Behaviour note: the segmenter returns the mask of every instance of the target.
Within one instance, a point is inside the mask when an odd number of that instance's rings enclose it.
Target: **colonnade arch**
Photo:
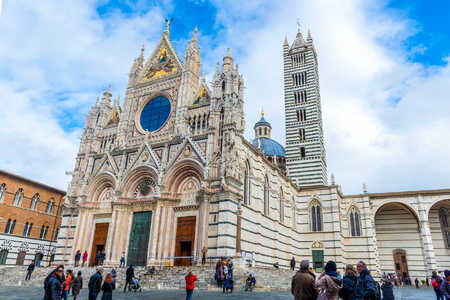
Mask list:
[[[450,218],[450,199],[438,201],[431,205],[428,211],[428,219],[432,241],[437,266],[439,270],[450,269],[450,230],[449,226]]]
[[[379,257],[380,269],[382,272],[395,273],[412,278],[418,277],[422,274],[426,272],[426,263],[424,257],[419,217],[416,211],[410,206],[404,203],[398,202],[386,202],[378,207],[374,215],[374,220]]]

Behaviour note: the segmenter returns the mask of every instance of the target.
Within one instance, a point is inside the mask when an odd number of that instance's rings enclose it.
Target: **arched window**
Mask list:
[[[52,214],[54,209],[54,199],[52,198],[50,198],[47,204],[46,212],[49,214]]]
[[[16,220],[14,220],[8,219],[5,229],[5,233],[9,234],[13,234],[14,233],[14,229],[16,222]]]
[[[247,161],[246,164],[244,174],[244,203],[245,205],[249,205],[250,203],[250,182],[249,169],[249,165]]]
[[[40,238],[43,239],[45,234],[45,227],[46,226],[42,225],[40,233]]]
[[[317,202],[315,202],[311,207],[311,230],[314,232],[318,232],[322,231],[322,212],[320,204]]]
[[[358,210],[354,207],[352,207],[349,214],[350,230],[351,236],[361,236],[360,222],[360,218]]]
[[[294,195],[292,198],[292,227],[295,228],[296,228],[296,205]]]
[[[29,224],[30,223],[26,222],[24,227],[23,236],[27,236],[27,235]]]
[[[59,228],[56,228],[55,233],[54,240],[57,240],[59,233]]]
[[[15,195],[13,204],[16,206],[20,206],[21,205],[24,194],[23,193],[23,189],[21,188],[19,188]]]
[[[3,202],[4,198],[6,194],[6,184],[4,183],[2,183],[0,187],[0,203]]]
[[[31,200],[30,207],[30,209],[35,210],[36,210],[40,199],[38,193],[36,193]]]
[[[284,198],[283,191],[280,187],[279,200],[279,212],[280,222],[283,223],[284,223]]]
[[[265,177],[264,190],[264,215],[268,216],[269,214],[269,184],[267,176]]]
[[[446,248],[450,248],[450,217],[449,210],[445,208],[441,208],[439,211],[439,215],[441,228],[443,235],[444,243]]]

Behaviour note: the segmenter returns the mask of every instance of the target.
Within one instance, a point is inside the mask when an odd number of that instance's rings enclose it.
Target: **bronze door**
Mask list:
[[[147,262],[148,251],[150,232],[152,213],[150,210],[145,212],[133,212],[133,220],[132,227],[130,233],[130,238],[129,242],[127,264],[131,264],[134,266],[146,266]]]
[[[178,257],[182,256],[185,258],[179,258],[175,259],[175,265],[180,266],[187,266],[191,265],[191,258],[194,247],[195,236],[196,216],[190,216],[188,217],[179,217],[177,220],[176,243],[175,246],[175,256]]]
[[[95,229],[94,236],[91,249],[89,265],[92,266],[96,263],[95,262],[96,255],[100,250],[100,253],[105,250],[109,225],[109,223],[96,223],[95,225]]]
[[[395,271],[398,277],[400,278],[405,277],[409,277],[408,266],[407,264],[406,253],[404,250],[398,250],[393,253],[394,257]]]

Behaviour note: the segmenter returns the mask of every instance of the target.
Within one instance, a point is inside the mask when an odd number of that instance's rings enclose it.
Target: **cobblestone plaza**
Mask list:
[[[255,292],[253,293],[238,291],[232,294],[223,294],[219,292],[211,291],[201,291],[195,290],[193,299],[199,300],[222,299],[234,300],[241,299],[263,299],[284,300],[293,299],[293,297],[289,291],[281,292]],[[152,290],[135,293],[129,293],[125,294],[121,291],[118,291],[113,294],[113,298],[117,300],[150,299],[154,300],[173,299],[184,299],[185,295],[185,292],[181,290],[173,290],[169,291],[159,290]],[[43,295],[42,289],[34,287],[12,287],[0,286],[0,299],[16,300],[29,299],[41,299]],[[430,289],[398,288],[395,291],[395,300],[414,300],[433,299],[435,293]],[[87,299],[87,289],[83,289],[80,295],[79,299]]]

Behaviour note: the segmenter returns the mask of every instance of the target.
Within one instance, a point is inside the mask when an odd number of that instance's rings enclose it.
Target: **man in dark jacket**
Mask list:
[[[294,296],[296,300],[315,300],[318,294],[315,285],[315,275],[310,271],[309,266],[309,261],[305,259],[301,261],[300,265],[300,269],[295,275],[292,280],[291,287],[291,292]]]
[[[79,249],[76,253],[75,258],[75,262],[74,267],[78,267],[80,259],[81,259],[81,252]]]
[[[29,265],[27,269],[27,273],[25,278],[25,282],[26,281],[31,279],[31,276],[35,268],[34,260],[32,260],[32,261]]]
[[[124,292],[126,292],[127,287],[131,285],[134,277],[134,269],[131,263],[130,265],[126,271],[126,281],[124,287]]]
[[[444,277],[440,286],[440,290],[443,297],[445,297],[446,300],[450,300],[450,270],[445,270],[444,273]]]
[[[64,272],[64,267],[62,266],[58,266],[55,271],[50,274],[49,278],[46,278],[46,279],[44,283],[44,287],[45,291],[44,300],[61,300],[62,294],[62,288],[64,280],[63,276]]]
[[[89,300],[96,300],[97,296],[101,289],[102,279],[103,268],[98,266],[97,271],[94,275],[91,276],[88,284],[89,294]]]
[[[366,265],[362,260],[357,265],[357,272],[359,273],[356,290],[353,300],[365,300],[374,298],[376,294],[376,286],[374,281]]]
[[[291,271],[292,270],[296,269],[295,268],[296,262],[294,257],[293,256],[290,262]]]

